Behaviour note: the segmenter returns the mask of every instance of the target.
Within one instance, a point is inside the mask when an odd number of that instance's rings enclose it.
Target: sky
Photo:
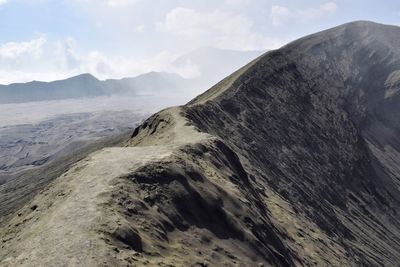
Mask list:
[[[91,73],[100,79],[130,77],[151,71],[165,71],[177,73],[186,78],[190,78],[196,75],[195,66],[190,62],[178,68],[172,63],[180,56],[200,47],[211,47],[236,50],[266,50],[275,49],[302,36],[354,20],[369,20],[386,24],[400,25],[400,0],[338,0],[326,1],[312,0],[308,1],[270,0],[73,0],[0,0],[0,84],[38,80],[46,81],[61,79],[82,73]]]

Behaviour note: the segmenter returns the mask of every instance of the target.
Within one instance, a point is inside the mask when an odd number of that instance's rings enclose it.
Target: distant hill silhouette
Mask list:
[[[189,63],[197,67],[199,71],[199,76],[192,79],[185,79],[178,75],[173,73],[159,72],[151,72],[133,77],[129,77],[121,79],[110,79],[102,81],[90,74],[83,74],[63,80],[48,82],[44,82],[34,81],[26,83],[16,83],[8,85],[0,85],[0,104],[11,103],[19,103],[37,101],[69,99],[74,98],[116,95],[157,94],[169,94],[186,93],[190,94],[191,91],[198,91],[207,88],[227,75],[237,69],[241,67],[249,61],[261,54],[260,50],[247,52],[226,50],[211,48],[201,48],[180,57],[173,63],[178,67],[183,67],[185,64]]]

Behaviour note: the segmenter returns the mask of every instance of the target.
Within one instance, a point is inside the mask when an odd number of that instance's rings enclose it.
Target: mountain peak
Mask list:
[[[98,79],[93,75],[89,73],[83,73],[75,76],[73,76],[67,79],[81,79],[90,80],[94,80],[98,81]]]

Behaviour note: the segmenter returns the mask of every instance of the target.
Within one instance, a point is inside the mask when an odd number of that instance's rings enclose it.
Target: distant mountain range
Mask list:
[[[180,68],[186,64],[190,64],[196,66],[200,75],[192,79],[185,79],[177,74],[164,72],[150,72],[132,78],[112,79],[102,81],[90,74],[86,73],[63,80],[48,82],[33,81],[26,83],[16,83],[8,85],[0,85],[0,104],[13,103],[20,103],[36,101],[55,100],[86,97],[91,97],[109,95],[132,95],[155,94],[167,93],[170,94],[184,92],[181,90],[195,90],[207,88],[242,66],[251,60],[262,54],[262,51],[241,51],[225,50],[207,47],[195,50],[177,59],[173,64]]]
[[[36,101],[55,100],[86,97],[90,97],[121,94],[132,95],[160,92],[164,90],[179,90],[184,85],[189,83],[189,81],[176,74],[166,73],[150,72],[133,78],[113,79],[102,81],[90,74],[83,74],[63,80],[48,82],[44,82],[34,81],[26,83],[18,83],[7,85],[0,85],[0,104],[13,103],[19,103]]]

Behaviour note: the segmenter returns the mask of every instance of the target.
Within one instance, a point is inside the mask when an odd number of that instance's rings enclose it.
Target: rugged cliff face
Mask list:
[[[279,50],[271,52],[262,57],[227,88],[215,88],[193,100],[185,110],[186,116],[201,130],[219,137],[238,154],[252,180],[262,188],[270,188],[286,201],[309,225],[322,231],[326,241],[312,243],[321,249],[332,241],[347,251],[342,255],[329,252],[316,253],[321,260],[339,258],[341,262],[346,258],[355,263],[393,265],[398,259],[398,187],[400,155],[399,137],[400,107],[399,81],[400,57],[400,28],[365,22],[356,22],[303,38]],[[311,240],[310,235],[305,234],[306,240]],[[293,251],[302,251],[300,246]],[[285,241],[290,248],[291,242]],[[300,238],[291,236],[295,240]]]
[[[227,78],[186,105],[165,110],[154,115],[138,128],[124,146],[104,149],[79,162],[16,214],[0,232],[2,239],[0,258],[2,265],[79,265],[220,266],[331,266],[378,265],[395,266],[400,260],[399,187],[400,181],[400,28],[367,22],[354,22],[300,39],[278,50],[269,52]]]

